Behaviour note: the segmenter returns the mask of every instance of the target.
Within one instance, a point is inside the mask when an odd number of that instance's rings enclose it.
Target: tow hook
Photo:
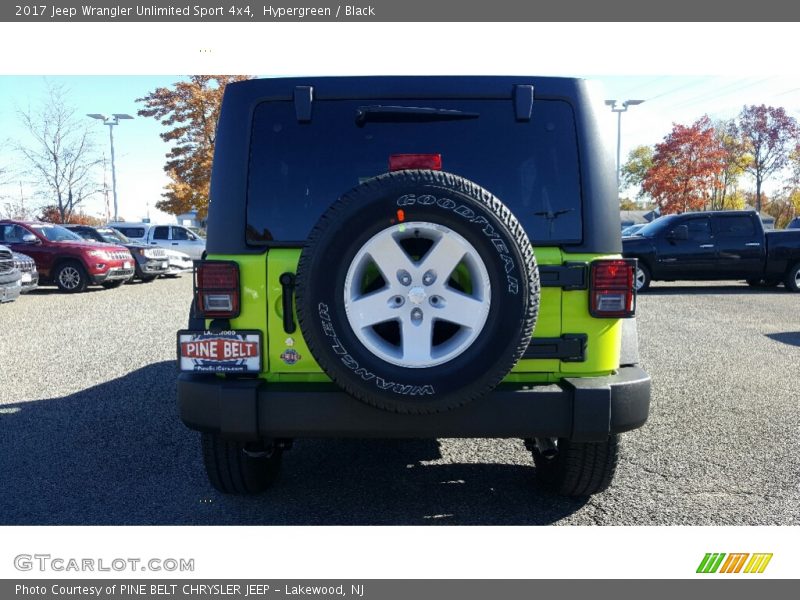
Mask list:
[[[554,438],[534,438],[534,444],[539,453],[547,460],[553,460],[558,454],[558,448]]]

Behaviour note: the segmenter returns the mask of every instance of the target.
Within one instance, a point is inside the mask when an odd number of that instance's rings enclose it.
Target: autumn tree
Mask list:
[[[95,167],[100,163],[86,119],[78,118],[75,109],[68,103],[68,90],[63,86],[48,84],[46,96],[37,108],[18,111],[19,118],[30,139],[27,143],[20,143],[15,147],[22,156],[25,164],[24,172],[31,177],[38,194],[46,199],[47,204],[54,204],[62,221],[67,220],[80,204],[97,190],[94,178]]]
[[[785,180],[785,184],[778,198],[769,204],[776,206],[769,206],[767,212],[776,217],[776,227],[783,227],[796,216],[800,215],[800,144],[798,144],[790,154],[789,159],[789,165],[790,169],[788,178]]]
[[[674,124],[671,132],[655,148],[652,167],[648,170],[642,185],[645,191],[652,196],[663,214],[704,209],[710,198],[718,175],[724,167],[724,151],[716,138],[714,129],[709,118],[704,116],[690,126]]]
[[[717,173],[711,195],[711,210],[738,209],[743,208],[744,196],[738,189],[738,181],[750,163],[751,158],[747,151],[746,145],[742,139],[738,126],[734,119],[717,121],[714,125],[715,135],[720,147],[724,150],[723,163],[723,168]]]
[[[53,205],[49,205],[41,208],[38,216],[38,220],[45,222],[60,224],[78,224],[83,225],[98,226],[103,224],[103,220],[99,218],[89,215],[79,210],[73,211],[65,220],[62,215],[57,206]]]
[[[641,199],[648,194],[643,187],[643,183],[647,175],[653,164],[653,149],[651,146],[641,145],[631,150],[626,161],[622,166],[620,172],[621,178],[623,185],[627,188],[637,188],[636,198]]]
[[[751,158],[746,170],[754,177],[756,185],[756,210],[760,212],[762,207],[762,185],[767,178],[786,167],[792,152],[796,147],[800,131],[797,121],[781,107],[762,106],[744,106],[737,121],[745,147]]]
[[[197,75],[176,83],[171,87],[160,87],[136,102],[143,102],[146,107],[137,112],[140,116],[157,118],[168,130],[159,136],[171,146],[164,169],[171,180],[156,207],[163,211],[177,215],[196,209],[200,218],[204,218],[207,212],[210,178],[217,123],[224,89],[227,84],[249,78],[245,76],[213,75]]]

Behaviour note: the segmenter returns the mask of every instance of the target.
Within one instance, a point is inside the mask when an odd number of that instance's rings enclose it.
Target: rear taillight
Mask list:
[[[442,159],[441,154],[392,154],[389,158],[389,171],[393,172],[395,171],[413,169],[421,169],[442,170]]]
[[[590,286],[589,290],[590,302],[590,313],[593,317],[606,318],[624,318],[634,316],[636,299],[635,286],[636,259],[614,259],[612,260],[596,260],[591,263],[590,272]]]
[[[235,262],[215,261],[197,261],[195,271],[195,305],[199,313],[198,317],[209,318],[230,318],[238,316],[240,305],[239,274],[238,266]]]

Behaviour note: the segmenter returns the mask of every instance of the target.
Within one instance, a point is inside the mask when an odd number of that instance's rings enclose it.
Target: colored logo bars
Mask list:
[[[706,553],[696,570],[697,573],[763,573],[770,561],[773,555],[772,553],[733,553],[729,554],[721,553]]]

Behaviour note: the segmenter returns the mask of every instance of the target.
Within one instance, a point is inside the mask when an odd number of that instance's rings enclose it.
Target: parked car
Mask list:
[[[579,79],[539,77],[329,77],[255,80],[227,85],[218,122],[208,222],[208,257],[195,263],[195,290],[187,330],[178,332],[178,404],[183,423],[201,432],[202,455],[210,483],[221,492],[243,494],[264,491],[278,475],[281,456],[293,437],[448,437],[523,438],[541,481],[564,495],[585,496],[605,489],[613,480],[622,432],[643,426],[649,412],[650,378],[638,365],[634,291],[635,261],[621,257],[618,196],[611,151],[600,131],[605,117],[590,84]]]
[[[752,286],[775,286],[782,282],[792,292],[800,292],[800,231],[764,230],[761,219],[755,211],[709,211],[662,216],[639,230],[636,236],[623,239],[623,256],[638,259],[636,286],[639,291],[646,290],[652,280],[745,280]]]
[[[794,217],[789,223],[786,228],[789,229],[800,229],[800,217]]]
[[[21,272],[16,268],[13,254],[10,248],[0,245],[0,303],[15,301],[21,292]]]
[[[35,262],[31,257],[21,253],[13,252],[13,256],[16,268],[21,272],[21,292],[26,293],[36,289],[38,287],[39,277]]]
[[[134,260],[127,248],[117,245],[99,247],[96,243],[87,241],[71,231],[59,225],[48,223],[24,221],[0,220],[0,242],[8,246],[15,251],[24,253],[34,259],[39,273],[40,283],[56,284],[62,292],[80,292],[85,290],[88,285],[101,285],[107,288],[116,287],[128,280],[134,275]]]
[[[161,275],[167,273],[169,265],[166,251],[162,248],[149,246],[139,242],[132,241],[120,232],[110,227],[94,227],[83,225],[66,225],[64,226],[87,240],[108,244],[125,246],[131,253],[135,260],[135,276],[144,282],[151,282]]]
[[[188,255],[193,259],[200,259],[206,248],[206,241],[186,227],[178,225],[156,225],[145,223],[112,222],[108,225],[116,229],[132,240],[152,246],[156,246],[166,249],[178,251]]]
[[[634,235],[647,224],[634,224],[623,229],[621,233],[622,237],[629,237]]]
[[[193,269],[193,261],[187,254],[172,250],[165,250],[168,260],[168,267],[164,277],[177,277],[185,273],[191,273]]]

